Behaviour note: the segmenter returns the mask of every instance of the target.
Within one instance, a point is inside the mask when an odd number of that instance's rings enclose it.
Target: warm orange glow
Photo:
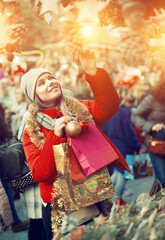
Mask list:
[[[88,26],[84,26],[82,29],[82,32],[84,37],[89,36],[91,33],[93,28],[92,25],[86,25]]]
[[[162,47],[160,48],[165,48],[165,34],[164,32],[161,36],[161,38],[151,38],[149,41],[149,46],[152,47],[160,47],[158,48]]]
[[[0,37],[0,46],[5,46],[8,41],[9,43],[9,37],[7,35],[7,28],[8,28],[6,24],[5,23],[5,17],[1,15],[0,16],[0,32],[1,30]]]
[[[163,33],[161,37],[161,41],[163,46],[165,46],[165,33]]]
[[[97,24],[89,22],[88,22],[81,24],[80,27],[83,39],[83,44],[97,43],[98,44],[113,44],[113,42],[110,36],[106,30],[98,26]]]
[[[149,47],[156,47],[156,39],[155,38],[151,38],[150,40],[149,38]]]

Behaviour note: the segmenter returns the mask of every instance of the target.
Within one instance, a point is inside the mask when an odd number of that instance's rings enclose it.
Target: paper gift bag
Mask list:
[[[64,218],[66,212],[78,210],[74,213],[81,214],[82,219],[82,212],[80,213],[81,209],[85,210],[86,207],[91,206],[96,203],[103,201],[110,198],[115,195],[114,187],[113,187],[110,176],[106,167],[99,170],[91,175],[86,177],[81,168],[74,155],[73,150],[67,143],[64,143],[53,146],[54,156],[57,172],[57,176],[53,184],[52,201],[52,210],[51,215],[53,232],[56,233],[58,232],[60,228]],[[76,180],[71,173],[73,170],[73,168],[76,168],[76,173],[81,177]],[[74,156],[74,160],[69,158]],[[81,174],[78,173],[81,172]]]
[[[53,146],[56,167],[58,175],[54,183],[54,187],[53,200],[55,205],[61,207],[61,211],[69,211],[78,210],[79,208],[88,206],[107,199],[115,195],[114,187],[113,187],[110,176],[106,167],[99,170],[91,175],[87,177],[83,177],[77,180],[72,179],[70,171],[72,163],[69,158],[70,152],[68,151],[72,151],[71,147],[64,143],[57,145]]]
[[[134,180],[134,167],[133,169],[134,158],[136,155],[127,154],[126,157],[126,161],[129,167],[129,168],[133,174],[130,174],[128,171],[124,170],[124,178],[128,180]]]
[[[106,166],[111,163],[115,160],[118,159],[118,156],[114,149],[103,135],[96,127],[93,123],[89,123],[89,126],[87,130],[79,135],[79,136],[75,138],[71,138],[71,137],[67,135],[68,139],[81,166],[86,176],[88,176],[93,173],[105,166]]]

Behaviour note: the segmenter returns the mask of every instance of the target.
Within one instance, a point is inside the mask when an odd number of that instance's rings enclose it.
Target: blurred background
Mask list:
[[[146,90],[143,82],[149,82],[152,86],[159,80],[164,73],[165,23],[165,4],[163,0],[153,1],[155,0],[137,0],[133,1],[123,0],[57,0],[16,0],[18,1],[1,0],[0,3],[0,66],[1,70],[0,79],[0,96],[2,104],[11,104],[5,92],[5,86],[14,86],[17,76],[34,67],[45,67],[52,71],[59,80],[67,87],[73,90],[76,84],[76,96],[79,98],[85,98],[90,96],[90,91],[84,79],[84,74],[78,64],[76,57],[77,51],[82,51],[90,47],[96,54],[98,66],[103,67],[107,70],[112,79],[115,84],[127,85],[135,95],[138,102]]]

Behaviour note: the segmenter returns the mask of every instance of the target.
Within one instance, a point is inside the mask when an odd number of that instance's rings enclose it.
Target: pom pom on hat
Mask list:
[[[47,70],[43,68],[35,68],[37,69],[33,69],[24,74],[21,78],[21,88],[24,93],[28,99],[32,102],[34,101],[35,97],[35,89],[36,83],[39,77],[44,73],[48,73],[53,74]]]

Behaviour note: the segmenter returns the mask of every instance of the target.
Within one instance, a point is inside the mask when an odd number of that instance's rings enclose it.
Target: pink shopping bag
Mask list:
[[[88,176],[98,170],[107,165],[111,163],[115,160],[118,159],[118,155],[107,140],[102,134],[96,127],[93,123],[89,123],[89,126],[87,130],[79,135],[79,136],[75,138],[71,138],[71,137],[67,135],[68,139],[70,142],[74,152],[86,176]]]

